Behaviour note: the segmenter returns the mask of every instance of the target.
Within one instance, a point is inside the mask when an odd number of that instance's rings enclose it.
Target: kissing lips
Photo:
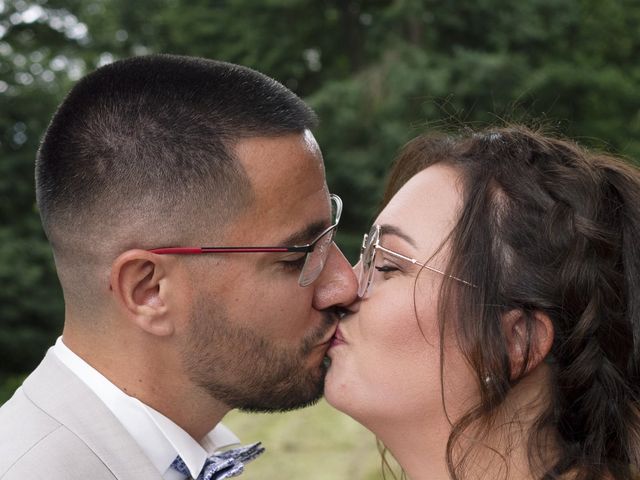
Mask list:
[[[322,341],[317,344],[315,348],[322,347],[326,349],[327,349],[331,346],[333,341],[335,337],[335,330],[333,330],[326,336],[322,339]]]
[[[332,339],[331,340],[331,348],[341,345],[346,345],[347,343],[345,340],[339,327],[337,327]]]

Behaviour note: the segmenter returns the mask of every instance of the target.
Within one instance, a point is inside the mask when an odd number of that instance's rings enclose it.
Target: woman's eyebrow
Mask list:
[[[380,236],[389,235],[393,235],[397,236],[401,238],[407,242],[416,249],[417,247],[416,242],[406,233],[396,226],[387,224],[380,225]]]

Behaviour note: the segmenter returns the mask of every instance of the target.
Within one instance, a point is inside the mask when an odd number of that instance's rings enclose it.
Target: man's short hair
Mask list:
[[[162,246],[167,242],[182,242],[205,221],[223,225],[251,198],[251,186],[244,171],[232,153],[234,144],[241,139],[299,133],[314,126],[317,119],[312,110],[291,91],[271,78],[245,67],[206,59],[168,55],[153,55],[127,59],[105,66],[86,76],[72,89],[54,116],[44,137],[36,162],[36,182],[37,200],[44,229],[52,245],[57,263],[87,262],[92,253],[137,247],[146,248]]]

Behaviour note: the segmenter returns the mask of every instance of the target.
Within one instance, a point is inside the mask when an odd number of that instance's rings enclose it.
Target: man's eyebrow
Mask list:
[[[380,226],[380,236],[389,235],[394,235],[399,237],[403,239],[415,248],[417,248],[416,242],[406,233],[402,231],[399,227],[393,225],[385,224]]]
[[[301,246],[309,243],[328,227],[327,221],[317,221],[308,225],[303,229],[291,235],[283,240],[280,244],[286,246]]]

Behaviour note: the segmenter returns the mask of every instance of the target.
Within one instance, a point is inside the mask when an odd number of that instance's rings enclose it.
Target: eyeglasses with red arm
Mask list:
[[[163,255],[192,255],[214,253],[222,254],[227,253],[305,253],[305,257],[298,282],[300,286],[304,287],[309,285],[318,278],[323,268],[331,246],[335,237],[343,206],[342,199],[333,193],[330,197],[332,208],[332,225],[324,230],[311,242],[305,245],[287,246],[230,246],[176,247],[166,247],[150,249],[152,253]]]

